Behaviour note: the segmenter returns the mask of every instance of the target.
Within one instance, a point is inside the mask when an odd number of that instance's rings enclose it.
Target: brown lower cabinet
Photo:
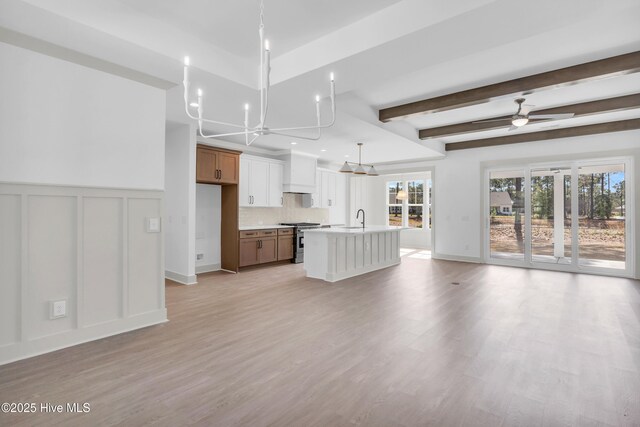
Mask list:
[[[272,262],[282,260],[293,259],[293,236],[279,236],[275,228],[270,230],[244,230],[239,232],[239,266],[241,267]]]
[[[285,260],[293,258],[293,236],[278,236],[278,260]]]

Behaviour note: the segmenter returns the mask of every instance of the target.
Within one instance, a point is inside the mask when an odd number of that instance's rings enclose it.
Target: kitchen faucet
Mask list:
[[[364,232],[365,226],[365,211],[363,209],[359,209],[357,212],[356,219],[359,219],[360,212],[362,212],[363,218],[362,222],[361,220],[363,230]]]

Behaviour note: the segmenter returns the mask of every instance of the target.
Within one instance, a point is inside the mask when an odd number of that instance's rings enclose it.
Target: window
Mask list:
[[[510,213],[510,208],[506,206],[503,206],[502,208],[502,212],[505,213]]]
[[[387,211],[388,225],[393,226],[401,226],[413,229],[431,229],[431,181],[423,179],[414,179],[412,180],[390,181],[386,182]],[[407,195],[406,199],[401,200],[396,198],[401,189],[405,191]],[[424,216],[427,215],[428,221],[425,225]]]
[[[423,228],[423,217],[424,197],[423,198],[424,191],[424,181],[422,180],[407,181],[408,195],[407,205],[408,207],[408,221],[407,226],[410,228]]]
[[[387,183],[387,194],[388,216],[388,224],[391,226],[403,226],[403,201],[396,198],[398,193],[403,189],[403,182],[399,181],[391,181]]]

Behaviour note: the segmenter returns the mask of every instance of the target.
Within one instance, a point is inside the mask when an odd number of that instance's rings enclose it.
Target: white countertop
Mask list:
[[[239,229],[241,231],[254,230],[275,229],[290,228],[294,228],[293,226],[281,225],[252,225],[248,226],[240,226]]]
[[[321,228],[317,229],[305,230],[305,236],[307,233],[320,234],[359,234],[378,233],[388,231],[399,231],[405,228],[404,227],[394,226],[369,226],[365,228],[359,227],[343,227]]]

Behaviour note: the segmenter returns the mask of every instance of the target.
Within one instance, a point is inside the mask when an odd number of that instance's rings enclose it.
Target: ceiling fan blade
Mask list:
[[[510,118],[502,118],[490,119],[478,121],[471,122],[474,123],[481,123],[494,122],[505,121],[509,121],[513,120],[509,117]]]
[[[565,119],[574,117],[575,113],[567,113],[565,114],[545,114],[539,115],[533,114],[528,116],[529,119]]]

